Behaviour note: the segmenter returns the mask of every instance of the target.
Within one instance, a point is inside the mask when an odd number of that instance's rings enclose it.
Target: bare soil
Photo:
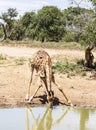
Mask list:
[[[16,47],[0,46],[0,54],[6,55],[6,56],[9,61],[8,63],[1,63],[0,66],[0,107],[16,107],[35,106],[47,106],[45,91],[45,89],[44,87],[40,88],[40,89],[37,94],[34,98],[31,104],[26,103],[25,101],[25,97],[27,93],[28,89],[28,85],[30,77],[30,70],[28,64],[28,58],[30,58],[33,54],[35,52],[41,48]],[[61,86],[66,94],[73,104],[74,106],[87,107],[96,107],[96,78],[91,78],[89,77],[93,74],[90,72],[88,72],[88,75],[84,77],[78,76],[80,75],[76,76],[69,77],[66,75],[61,74],[57,73],[55,75],[55,79],[57,83]],[[58,59],[58,58],[62,60],[62,58],[69,59],[67,60],[72,60],[78,58],[84,58],[84,51],[74,50],[69,50],[67,49],[63,50],[49,49],[45,49],[49,54],[52,58],[53,61]],[[54,95],[55,93],[54,105],[67,104],[67,103],[64,97],[63,96],[53,84]],[[38,77],[34,76],[34,80],[31,89],[31,95],[38,86]],[[18,65],[14,64],[14,59],[19,58],[21,57],[25,58],[24,64],[22,65]],[[94,55],[96,58],[96,54],[94,51]]]

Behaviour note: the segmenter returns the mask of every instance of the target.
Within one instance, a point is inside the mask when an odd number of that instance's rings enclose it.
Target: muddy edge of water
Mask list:
[[[34,108],[35,107],[39,108],[40,107],[46,107],[47,109],[48,105],[49,104],[43,104],[37,105],[33,103],[33,104],[22,103],[17,105],[7,104],[8,105],[4,104],[0,104],[0,108],[26,108],[29,107],[27,108],[32,107]],[[78,105],[73,105],[72,107],[68,105],[64,104],[65,105],[64,106],[73,108],[80,108],[91,109],[95,109],[96,107],[96,106],[92,106]],[[54,104],[53,108],[57,107],[58,106],[63,106],[64,105],[60,105],[56,105],[56,107]]]

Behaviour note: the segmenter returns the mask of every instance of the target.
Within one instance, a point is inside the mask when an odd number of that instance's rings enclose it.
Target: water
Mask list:
[[[29,108],[20,108],[4,109],[0,109],[0,130],[96,130],[96,110],[94,109],[75,108],[72,108],[64,106],[57,106],[59,107],[55,107],[53,110],[43,107],[44,108],[39,107]]]

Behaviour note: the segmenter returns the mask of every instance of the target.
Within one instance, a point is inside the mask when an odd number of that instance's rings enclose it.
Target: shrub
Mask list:
[[[86,72],[84,71],[83,64],[83,60],[81,60],[83,59],[79,60],[75,63],[76,62],[67,62],[69,61],[61,62],[56,62],[53,67],[53,70],[64,74],[68,74],[68,76],[73,76],[78,75],[78,74],[82,76],[86,76]]]
[[[23,59],[25,58],[20,58],[15,60],[16,65],[23,65],[25,60]]]
[[[6,57],[2,54],[0,54],[0,60],[6,60]]]

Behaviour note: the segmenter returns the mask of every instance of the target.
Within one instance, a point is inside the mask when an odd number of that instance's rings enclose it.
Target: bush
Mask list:
[[[6,60],[6,57],[2,54],[0,54],[0,60]]]
[[[74,61],[74,63],[66,61],[64,62],[56,62],[53,67],[53,70],[64,74],[68,74],[69,76],[73,76],[78,75],[78,74],[82,76],[86,76],[86,72],[84,70],[83,65],[84,61],[82,59],[77,61],[76,60],[76,64]]]
[[[84,60],[82,59],[77,59],[76,61],[77,65],[83,66],[84,64]]]
[[[68,31],[67,31],[64,36],[62,40],[66,42],[71,42],[75,41],[74,38],[74,34],[72,32]]]
[[[16,65],[23,65],[25,60],[23,59],[25,58],[19,58],[15,60]]]

